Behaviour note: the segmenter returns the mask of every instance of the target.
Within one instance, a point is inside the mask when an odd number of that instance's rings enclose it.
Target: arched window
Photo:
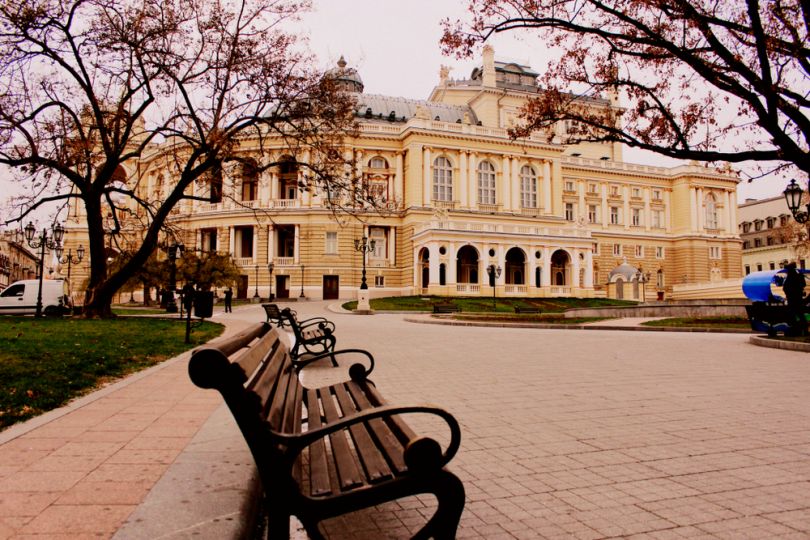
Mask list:
[[[243,201],[254,201],[257,197],[258,171],[256,164],[251,161],[249,161],[241,164],[241,170],[242,190],[241,199]]]
[[[446,285],[446,266],[443,262],[439,266],[439,284],[442,286]]]
[[[537,208],[537,178],[535,170],[531,166],[525,165],[521,169],[520,173],[521,189],[521,206],[524,208]]]
[[[432,196],[433,200],[449,202],[453,200],[452,185],[452,166],[449,160],[444,157],[439,157],[434,161],[433,174],[433,185]]]
[[[388,163],[383,157],[379,156],[374,156],[369,162],[368,166],[372,169],[388,169]]]
[[[656,286],[660,289],[664,287],[664,274],[662,269],[659,269],[657,272]]]
[[[717,204],[714,195],[710,193],[706,196],[705,203],[705,229],[718,229],[718,221]]]
[[[494,166],[488,161],[483,161],[477,166],[478,176],[478,200],[479,204],[496,204],[496,190],[495,186],[496,179]]]

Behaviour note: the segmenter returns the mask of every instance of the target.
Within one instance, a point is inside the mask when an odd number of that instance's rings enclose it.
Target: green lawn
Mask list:
[[[704,328],[751,329],[750,324],[747,318],[743,317],[721,316],[715,316],[711,317],[701,317],[671,318],[649,321],[641,324],[646,326],[663,327],[681,327]]]
[[[510,314],[500,313],[482,314],[478,313],[474,314],[457,313],[452,315],[454,319],[465,320],[495,322],[519,322],[568,325],[575,324],[581,324],[606,320],[610,320],[610,317],[575,317],[567,318],[559,313],[539,314]]]
[[[56,318],[0,317],[0,394],[0,429],[58,407],[75,397],[93,390],[101,384],[163,361],[218,336],[224,330],[221,325],[207,322],[192,332],[190,345],[184,343],[185,325],[182,321],[147,318],[122,318],[111,320],[58,319]]]
[[[459,306],[463,312],[489,312],[514,313],[514,307],[539,307],[543,313],[559,313],[571,308],[584,307],[625,306],[636,305],[637,302],[609,299],[567,298],[496,298],[496,307],[493,311],[493,302],[491,297],[452,297],[430,296],[403,296],[372,299],[369,304],[373,310],[390,311],[433,311],[433,304],[453,304]],[[353,301],[343,304],[343,308],[351,310],[356,309],[357,302]]]

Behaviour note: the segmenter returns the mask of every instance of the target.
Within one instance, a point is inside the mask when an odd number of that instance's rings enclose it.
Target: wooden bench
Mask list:
[[[456,305],[452,304],[433,304],[433,313],[454,313],[461,312],[461,308]]]
[[[755,302],[745,307],[752,330],[757,331],[766,332],[769,337],[775,337],[779,331],[787,335],[791,333],[791,325],[794,321],[793,316],[786,304],[771,304],[763,302]]]
[[[315,317],[299,322],[293,311],[285,307],[281,312],[281,316],[294,334],[295,342],[291,349],[291,354],[296,361],[305,355],[325,355],[335,350],[336,338],[334,334],[335,326],[333,322],[321,317]],[[337,366],[336,359],[331,355],[332,364]]]
[[[289,516],[297,516],[312,539],[323,538],[317,524],[325,519],[412,495],[431,493],[437,497],[438,509],[415,537],[454,538],[465,500],[464,487],[460,480],[445,468],[460,447],[460,428],[454,417],[443,409],[425,405],[398,407],[387,404],[376,387],[367,377],[373,364],[372,354],[361,350],[334,351],[334,355],[350,354],[363,355],[371,362],[371,368],[357,362],[349,370],[350,380],[318,388],[309,388],[302,385],[297,374],[299,365],[317,361],[317,356],[295,364],[277,330],[266,323],[259,323],[239,334],[193,351],[189,366],[190,377],[198,387],[218,389],[230,409],[254,457],[265,495],[263,503],[268,523],[267,538],[289,538]],[[404,419],[404,415],[413,413],[435,415],[443,420],[449,432],[449,441],[444,452],[435,439],[417,436]]]
[[[281,312],[277,304],[271,303],[265,303],[261,305],[265,311],[266,315],[266,322],[274,324],[279,327],[284,327],[287,323],[286,319],[282,317]],[[292,312],[295,316],[295,312],[291,310],[291,314]]]
[[[514,310],[516,314],[537,314],[541,313],[541,309],[534,306],[524,307],[518,306],[514,306]]]

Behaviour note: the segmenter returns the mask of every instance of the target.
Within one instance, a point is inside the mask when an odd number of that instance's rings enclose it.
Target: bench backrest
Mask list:
[[[276,304],[262,304],[268,318],[268,319],[273,320],[279,321],[281,318],[281,312]]]
[[[273,464],[273,458],[281,458],[284,448],[277,434],[294,433],[300,430],[303,389],[293,365],[287,346],[281,339],[278,331],[266,323],[259,323],[232,337],[194,350],[189,365],[189,376],[198,387],[215,389],[220,392],[232,413],[250,448],[263,477],[269,471],[262,471],[263,463]]]

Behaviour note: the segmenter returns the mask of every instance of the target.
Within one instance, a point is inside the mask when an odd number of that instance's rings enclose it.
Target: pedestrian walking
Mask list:
[[[791,315],[792,324],[790,325],[794,335],[805,335],[807,332],[807,327],[804,315],[804,291],[806,284],[805,277],[797,271],[796,263],[792,262],[786,265],[786,276],[783,282],[783,289],[787,302],[788,309]]]
[[[232,312],[232,302],[233,292],[231,287],[229,287],[224,291],[225,313]]]

